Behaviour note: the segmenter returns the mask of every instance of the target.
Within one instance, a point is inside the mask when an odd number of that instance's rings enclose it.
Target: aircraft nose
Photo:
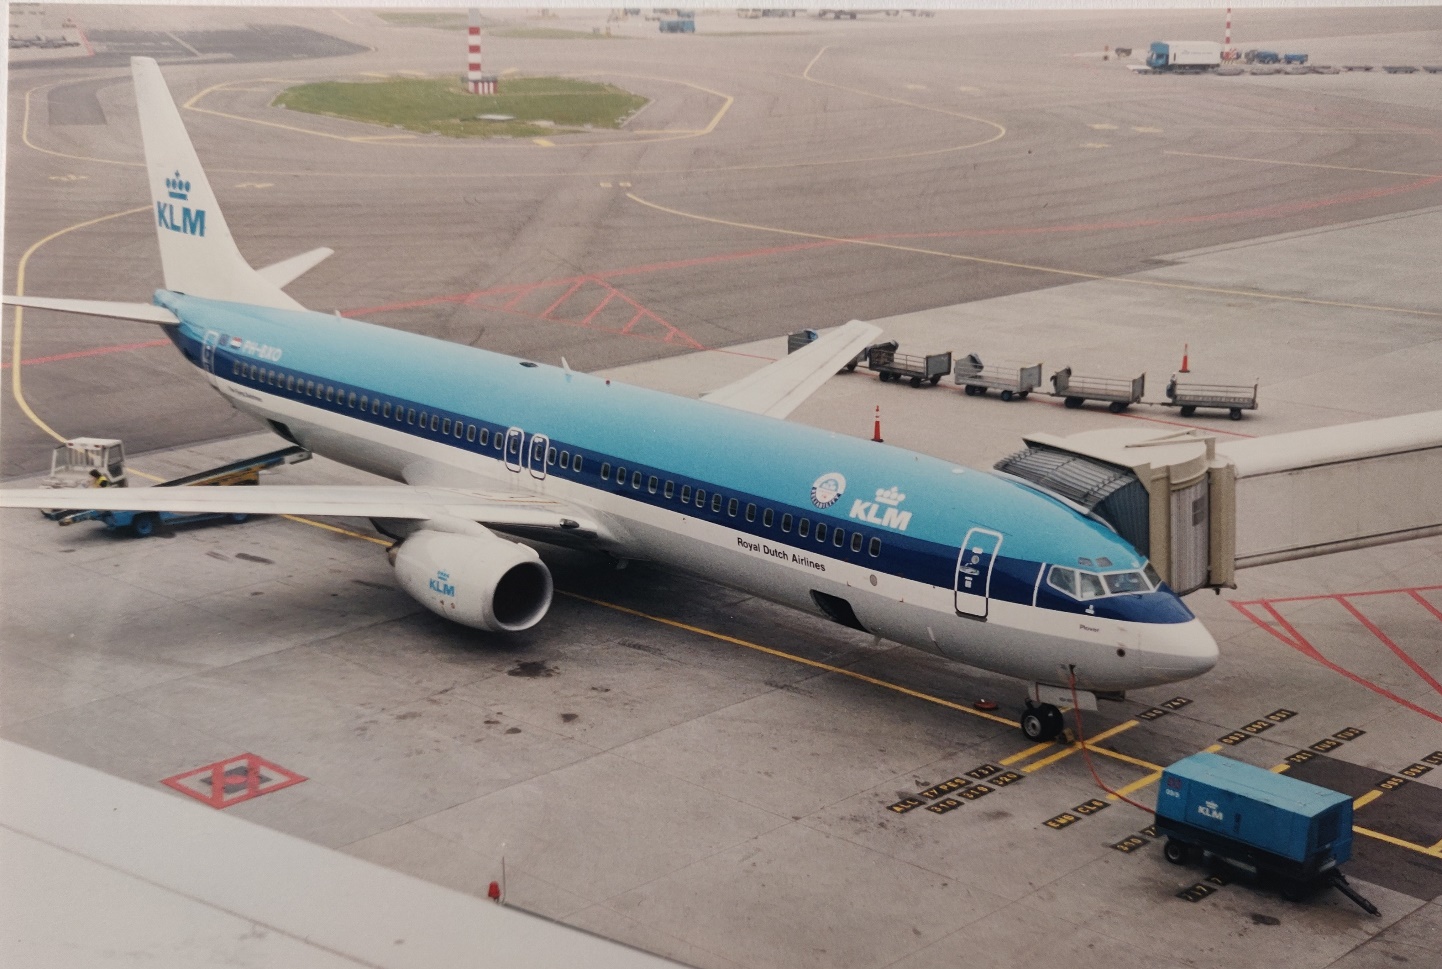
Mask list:
[[[1215,640],[1198,618],[1184,623],[1157,625],[1147,630],[1144,640],[1147,666],[1168,676],[1169,681],[1178,681],[1201,675],[1215,667],[1219,658],[1219,650]]]

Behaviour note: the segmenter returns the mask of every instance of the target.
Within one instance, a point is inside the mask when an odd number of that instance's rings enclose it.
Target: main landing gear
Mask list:
[[[1028,697],[1026,707],[1020,721],[1021,732],[1030,740],[1037,742],[1050,742],[1061,734],[1064,728],[1064,721],[1061,711],[1054,705],[1047,703],[1037,704]]]

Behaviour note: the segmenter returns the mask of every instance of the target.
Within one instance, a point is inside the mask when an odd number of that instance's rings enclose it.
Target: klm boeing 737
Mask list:
[[[396,542],[388,551],[398,584],[429,610],[467,626],[499,632],[529,629],[545,617],[553,597],[552,575],[528,541],[590,549],[679,569],[893,641],[1033,683],[1022,725],[1028,737],[1049,739],[1061,731],[1060,699],[1072,685],[1086,698],[1187,679],[1213,668],[1219,653],[1211,635],[1128,542],[1059,499],[1012,479],[915,453],[787,422],[784,417],[876,336],[878,328],[855,320],[791,355],[697,401],[305,309],[281,288],[331,253],[323,248],[256,271],[239,253],[155,61],[137,57],[132,64],[165,283],[149,304],[6,296],[9,304],[157,324],[222,397],[287,440],[398,484],[361,487],[164,488],[88,492],[92,507],[146,511],[313,514],[370,518]],[[50,507],[53,490],[0,490],[0,507]]]

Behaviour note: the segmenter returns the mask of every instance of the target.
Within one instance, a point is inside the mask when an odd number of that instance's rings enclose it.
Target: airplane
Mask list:
[[[1025,482],[898,448],[788,422],[784,418],[881,332],[873,324],[852,320],[782,360],[695,400],[522,359],[305,309],[281,288],[332,252],[321,248],[257,271],[238,250],[155,60],[134,57],[132,69],[165,283],[148,304],[5,295],[5,304],[156,324],[224,399],[292,444],[398,483],[372,486],[87,490],[86,504],[112,510],[351,516],[368,518],[395,543],[387,551],[398,585],[431,611],[466,626],[499,633],[526,630],[543,620],[554,596],[551,574],[530,542],[590,549],[624,561],[651,561],[968,665],[1031,682],[1020,729],[1034,741],[1056,738],[1069,696],[1084,704],[1204,674],[1219,660],[1215,639],[1135,549],[1104,524]],[[50,489],[0,489],[0,507],[53,507],[57,496]]]

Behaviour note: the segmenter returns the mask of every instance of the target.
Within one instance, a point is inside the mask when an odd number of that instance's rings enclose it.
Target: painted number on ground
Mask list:
[[[1327,738],[1311,745],[1311,749],[1320,753],[1325,753],[1343,746],[1341,742],[1335,739]]]
[[[1080,820],[1080,817],[1071,813],[1064,813],[1045,821],[1046,826],[1053,829],[1060,829],[1070,825]]]
[[[966,775],[976,780],[980,780],[989,777],[1002,771],[1001,767],[988,763],[966,772]]]
[[[1110,846],[1115,849],[1124,853],[1130,853],[1148,844],[1149,840],[1139,835],[1134,835]]]
[[[919,793],[921,796],[931,800],[935,800],[950,792],[966,785],[967,781],[960,777],[955,777]]]
[[[901,801],[895,803],[888,806],[888,810],[900,814],[905,813],[923,804],[924,802],[914,797],[909,797]]]
[[[1108,803],[1099,799],[1092,799],[1084,803],[1073,808],[1074,813],[1085,816],[1096,813],[1108,807]]]
[[[1356,727],[1348,727],[1343,730],[1338,732],[1333,735],[1335,739],[1343,741],[1349,741],[1363,735],[1366,732]]]
[[[943,814],[961,806],[962,802],[949,797],[935,803],[927,805],[927,810],[931,811],[938,814]]]

